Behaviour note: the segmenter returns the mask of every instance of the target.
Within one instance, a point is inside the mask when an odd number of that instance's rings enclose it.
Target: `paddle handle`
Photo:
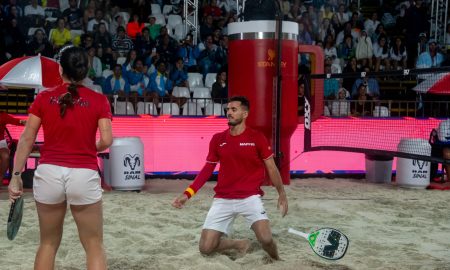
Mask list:
[[[308,234],[302,232],[294,229],[293,228],[289,228],[288,231],[288,232],[302,237],[306,239],[308,239]]]

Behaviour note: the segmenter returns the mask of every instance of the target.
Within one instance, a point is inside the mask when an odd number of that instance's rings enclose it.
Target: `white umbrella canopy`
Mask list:
[[[420,93],[424,93],[442,95],[450,95],[450,73],[445,73],[429,74],[425,77],[423,78],[426,79],[414,87],[412,89]]]
[[[50,88],[62,84],[62,80],[59,71],[59,64],[53,59],[37,55],[39,56],[26,56],[14,59],[0,66],[0,86],[23,88]]]

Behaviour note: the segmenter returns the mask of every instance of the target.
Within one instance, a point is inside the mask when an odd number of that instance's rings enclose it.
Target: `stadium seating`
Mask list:
[[[166,24],[166,20],[163,14],[159,13],[160,14],[153,14],[153,17],[154,15],[156,20],[155,22],[156,24],[160,24],[161,26],[165,26]]]
[[[130,19],[130,14],[128,12],[122,11],[123,12],[118,12],[117,15],[119,15],[123,18],[125,23],[128,23]]]
[[[179,24],[175,26],[174,31],[174,38],[178,40],[179,41],[185,39],[186,35],[186,33],[185,28],[183,24]]]
[[[173,6],[171,5],[167,5],[167,4],[163,6],[163,10],[162,11],[163,15],[167,16],[166,17],[168,16],[171,11],[172,13]]]
[[[181,87],[175,86],[177,87],[174,87],[172,94],[175,97],[184,97],[190,99],[191,97],[189,89],[186,87]]]
[[[175,28],[178,25],[183,23],[182,20],[181,16],[179,15],[170,15],[169,14],[167,23],[171,28]]]
[[[182,107],[183,109],[183,115],[189,115],[198,116],[203,115],[203,113],[200,105],[195,102],[188,102]]]
[[[158,115],[157,109],[154,103],[152,102],[138,102],[137,105],[137,114],[143,114]]]
[[[212,86],[216,80],[217,73],[209,73],[206,75],[205,82],[205,86],[211,88],[212,88]]]
[[[162,14],[161,10],[161,6],[158,4],[151,4],[151,13],[154,15],[158,14]]]
[[[389,109],[387,107],[383,106],[375,106],[374,110],[373,111],[373,116],[376,117],[389,117],[390,115]]]
[[[208,103],[205,108],[205,115],[214,115],[221,116],[225,115],[224,110],[224,105],[219,103]]]
[[[196,87],[202,87],[204,86],[203,81],[203,75],[200,73],[188,73],[188,77],[189,87],[191,90],[192,93],[192,89]]]
[[[196,103],[202,108],[203,108],[208,104],[211,102],[211,92],[209,88],[203,87],[197,87],[193,89],[193,98]]]
[[[175,103],[161,103],[160,106],[161,106],[160,113],[162,115],[179,115],[180,113],[179,106]]]
[[[135,113],[133,105],[131,102],[121,101],[117,101],[116,100],[115,105],[114,113],[118,115],[134,115]]]

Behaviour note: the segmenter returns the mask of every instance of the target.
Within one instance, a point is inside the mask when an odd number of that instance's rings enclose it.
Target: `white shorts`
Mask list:
[[[202,229],[210,229],[222,232],[228,235],[232,232],[232,226],[235,219],[238,215],[242,215],[246,220],[249,227],[255,222],[261,220],[268,220],[268,217],[264,208],[260,195],[254,195],[244,199],[230,199],[214,198],[212,205],[208,213]]]
[[[67,200],[68,203],[72,205],[86,205],[95,203],[101,200],[102,196],[102,191],[100,181],[100,176],[96,170],[80,168],[70,168],[48,164],[40,164],[35,171],[33,182],[33,191],[35,200],[41,203],[48,204],[57,204]]]
[[[8,146],[7,141],[6,143],[6,139],[2,139],[4,140],[0,140],[0,149],[3,148],[9,149]]]

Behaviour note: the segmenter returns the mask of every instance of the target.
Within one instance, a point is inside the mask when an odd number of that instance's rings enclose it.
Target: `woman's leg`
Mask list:
[[[71,205],[71,210],[78,229],[80,239],[86,253],[87,267],[88,270],[107,270],[106,257],[103,244],[103,222],[102,201],[99,201],[93,204],[83,205]]]
[[[55,257],[61,241],[63,230],[63,226],[66,209],[66,202],[55,204],[43,204],[36,201],[36,205],[38,214],[40,230],[40,244],[36,255],[34,267],[35,270],[50,270],[54,268]]]

